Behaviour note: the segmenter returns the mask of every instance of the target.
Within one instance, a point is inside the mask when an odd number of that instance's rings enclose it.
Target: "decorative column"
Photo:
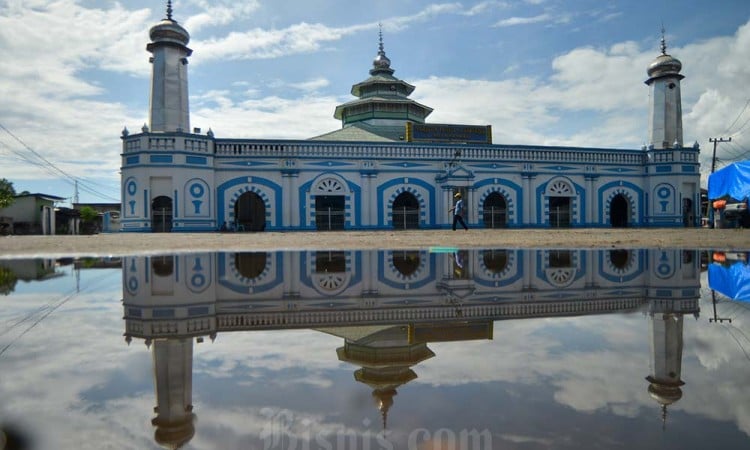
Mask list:
[[[446,224],[450,227],[452,223],[452,214],[449,213],[450,208],[453,206],[453,186],[443,186],[444,192],[442,199],[442,205],[441,211],[439,211],[440,216],[444,218]]]
[[[536,215],[534,214],[532,209],[533,205],[533,200],[535,195],[532,189],[532,185],[531,181],[536,175],[530,172],[533,166],[528,163],[523,164],[522,181],[522,186],[523,210],[523,214],[521,226],[526,227],[532,226],[534,223],[533,221]]]
[[[375,163],[372,161],[363,161],[361,164],[360,175],[362,182],[362,188],[361,217],[362,223],[359,225],[365,228],[375,228],[377,225],[377,212],[378,208],[376,194],[373,188],[373,179],[377,178],[377,173],[375,169]]]
[[[282,262],[284,277],[284,298],[298,298],[300,295],[299,285],[300,275],[300,252],[283,252],[283,264]]]
[[[479,206],[475,204],[475,189],[470,188],[467,189],[466,210],[468,210],[468,214],[466,218],[467,222],[467,225],[474,224],[478,223],[477,209],[478,211]]]
[[[596,180],[597,176],[591,173],[595,168],[591,166],[586,166],[585,171],[586,171],[585,178],[586,188],[585,192],[586,198],[586,209],[585,226],[590,226],[595,223],[597,215],[601,213],[600,211],[594,211],[595,207],[595,200],[597,196],[594,190],[594,181]]]
[[[299,198],[297,186],[295,181],[298,176],[299,171],[296,166],[296,161],[291,159],[283,161],[282,176],[282,187],[283,191],[282,196],[282,209],[283,213],[282,220],[282,226],[285,228],[292,228],[299,225]]]

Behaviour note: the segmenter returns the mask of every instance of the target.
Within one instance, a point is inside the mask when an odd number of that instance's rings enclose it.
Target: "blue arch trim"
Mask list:
[[[643,251],[635,250],[630,250],[632,253],[631,257],[633,258],[632,264],[636,264],[638,266],[633,271],[623,276],[619,276],[605,272],[604,270],[605,266],[605,255],[610,255],[609,251],[602,251],[598,252],[598,258],[599,276],[609,281],[617,283],[629,282],[639,276],[644,272],[645,262],[645,256]]]
[[[476,210],[483,212],[483,204],[487,196],[496,191],[504,197],[508,208],[508,217],[513,216],[515,220],[513,224],[517,226],[521,225],[523,214],[523,202],[522,187],[517,184],[501,178],[489,178],[475,184],[473,188],[477,191],[486,186],[492,187],[484,191],[479,197],[479,203]],[[503,194],[503,190],[495,188],[501,186],[507,188],[515,193],[515,199],[509,198]],[[480,213],[478,223],[483,225],[483,214]]]
[[[571,227],[580,226],[585,225],[586,209],[586,197],[587,193],[585,188],[575,182],[567,176],[554,176],[537,187],[535,200],[537,212],[537,221],[536,225],[550,226],[549,220],[549,216],[544,214],[544,212],[548,206],[548,202],[545,199],[544,193],[548,187],[549,183],[557,179],[563,179],[570,184],[576,194],[572,198],[570,206],[571,220]]]
[[[505,278],[495,278],[494,275],[490,278],[475,277],[474,282],[480,285],[491,288],[501,287],[511,285],[523,277],[524,257],[525,252],[520,250],[506,249],[495,249],[498,250],[504,250],[510,253],[512,252],[514,261],[512,266],[513,274]],[[491,251],[494,249],[484,249],[478,252],[478,256],[481,260],[484,251]],[[477,263],[477,267],[480,268],[484,267],[483,261],[481,265],[478,259]],[[486,267],[484,272],[488,272]]]
[[[276,218],[275,223],[266,229],[281,228],[283,219],[282,215],[282,187],[272,181],[265,178],[254,176],[243,176],[234,178],[223,183],[217,187],[217,222],[223,221],[225,218],[227,206],[224,202],[224,196],[226,192],[235,187],[240,185],[259,186],[263,186],[274,193],[273,213],[267,210],[272,206],[266,203],[266,215],[275,214]],[[250,177],[250,182],[247,181]]]
[[[414,185],[419,186],[428,192],[428,199],[424,199],[420,193],[411,191],[420,203],[421,207],[423,203],[425,208],[420,208],[420,215],[425,214],[425,226],[436,226],[436,212],[434,207],[435,203],[435,186],[420,179],[416,178],[412,178],[406,177],[397,177],[389,181],[378,186],[376,190],[377,213],[378,217],[377,223],[379,227],[384,227],[388,225],[384,221],[385,210],[388,205],[385,204],[384,193],[385,190],[394,186],[400,186],[408,190],[409,186]],[[409,178],[409,183],[404,183],[404,178]]]
[[[636,194],[636,199],[639,205],[631,205],[631,208],[635,208],[638,212],[637,221],[638,222],[632,225],[639,225],[643,223],[645,210],[644,197],[644,191],[639,187],[631,182],[621,181],[614,181],[601,186],[597,191],[598,209],[600,216],[597,221],[601,225],[606,225],[608,219],[605,215],[604,201],[605,201],[603,194],[606,190],[616,187],[622,187],[624,194],[626,188],[632,191]]]
[[[425,268],[428,273],[422,279],[411,282],[407,281],[399,282],[386,278],[386,251],[378,251],[378,281],[388,286],[399,289],[406,289],[406,285],[408,285],[410,290],[420,288],[433,281],[436,279],[435,269],[436,271],[436,254],[419,251],[420,258],[426,258]],[[394,268],[390,271],[395,274],[399,272]],[[391,269],[392,265],[387,268]]]

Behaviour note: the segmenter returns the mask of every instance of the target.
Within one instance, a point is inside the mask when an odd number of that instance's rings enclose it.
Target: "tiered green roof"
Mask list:
[[[415,90],[414,86],[393,76],[394,70],[390,66],[391,62],[385,54],[381,31],[379,42],[379,51],[373,62],[369,78],[352,86],[351,94],[359,98],[337,106],[333,117],[342,120],[342,129],[312,138],[318,140],[377,141],[393,141],[404,140],[406,122],[425,123],[425,119],[434,110],[407,97]]]

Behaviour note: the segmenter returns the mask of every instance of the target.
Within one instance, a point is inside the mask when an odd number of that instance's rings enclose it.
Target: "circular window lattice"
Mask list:
[[[561,196],[573,196],[573,191],[570,185],[564,181],[560,180],[557,180],[550,185],[548,190],[549,194]]]
[[[323,180],[317,185],[316,190],[320,192],[331,193],[340,193],[344,192],[344,188],[342,184],[337,180],[332,178],[328,178]]]
[[[322,289],[328,291],[333,291],[337,290],[343,286],[346,278],[343,274],[333,273],[327,273],[329,274],[320,275],[318,276],[317,285]]]
[[[571,268],[558,268],[554,269],[549,269],[547,272],[547,277],[549,281],[553,284],[557,286],[565,286],[571,282],[575,274],[575,269]]]

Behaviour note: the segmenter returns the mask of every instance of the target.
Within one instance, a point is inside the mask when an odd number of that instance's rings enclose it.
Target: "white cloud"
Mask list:
[[[75,174],[107,177],[117,187],[120,145],[117,137],[124,124],[136,129],[147,120],[148,79],[150,68],[144,46],[155,17],[149,9],[129,10],[119,2],[106,9],[87,8],[78,0],[40,1],[29,2],[5,2],[0,8],[0,122],[40,153]],[[647,135],[648,89],[642,83],[648,63],[658,54],[656,41],[645,45],[626,40],[606,48],[584,46],[563,51],[548,63],[552,76],[530,75],[528,67],[513,61],[499,78],[442,77],[439,73],[420,80],[406,79],[417,87],[413,98],[435,109],[429,121],[492,124],[495,143],[582,145],[639,148]],[[722,161],[747,154],[750,110],[744,112],[732,129],[726,130],[740,112],[748,98],[746,87],[750,72],[750,22],[738,28],[735,33],[669,47],[669,52],[684,61],[683,101],[685,142],[700,141],[704,171],[711,165],[708,138],[731,134],[733,143],[717,147]],[[255,137],[308,138],[341,126],[331,116],[336,105],[350,99],[348,84],[332,95],[326,81],[332,75],[323,71],[294,82],[282,80],[282,85],[291,88],[281,97],[268,94],[262,86],[246,83],[226,86],[234,90],[219,94],[210,87],[202,91],[192,84],[192,122],[204,128],[213,127],[219,137]],[[192,42],[194,68],[209,62],[223,68],[234,60],[281,58],[288,55],[327,52],[350,36],[378,29],[376,22],[334,27],[318,23],[299,23],[283,28],[242,30]],[[488,1],[465,7],[458,3],[431,4],[412,14],[382,20],[385,29],[395,31],[446,15],[472,15],[504,7],[503,1]],[[194,0],[199,12],[186,20],[194,31],[230,23],[257,13],[258,2],[222,2],[214,9],[212,1]],[[558,23],[565,18],[549,11],[542,15],[504,19],[506,25],[539,22]],[[0,135],[0,156],[15,159],[10,148],[23,150],[6,135]],[[25,164],[13,176],[35,179],[47,175]]]
[[[306,91],[316,91],[324,87],[326,87],[330,84],[328,80],[319,76],[318,78],[308,80],[303,82],[297,83],[293,83],[289,84],[289,86],[299,90]]]
[[[492,9],[504,9],[510,6],[507,2],[499,1],[483,1],[471,7],[467,10],[461,14],[468,16],[472,16],[476,15],[483,14]]]
[[[512,17],[501,20],[495,23],[494,27],[507,27],[520,25],[533,24],[537,23],[546,22],[552,20],[552,16],[546,13],[535,16],[529,17]]]
[[[260,2],[256,0],[245,0],[241,2],[231,1],[218,1],[194,0],[190,1],[204,11],[200,13],[191,16],[184,22],[184,27],[191,32],[197,32],[206,26],[225,25],[240,19],[248,17],[261,8]]]

